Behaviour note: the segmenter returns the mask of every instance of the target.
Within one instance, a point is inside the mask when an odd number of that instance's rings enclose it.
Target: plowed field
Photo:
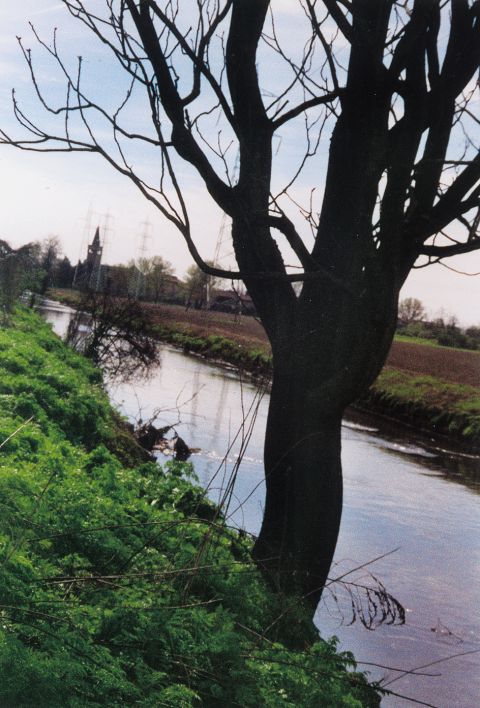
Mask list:
[[[431,375],[446,381],[480,387],[480,352],[460,350],[444,347],[402,342],[394,342],[387,361],[387,366],[418,375]]]

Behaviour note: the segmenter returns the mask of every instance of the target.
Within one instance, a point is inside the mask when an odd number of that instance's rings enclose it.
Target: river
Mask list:
[[[376,576],[407,610],[404,625],[383,625],[370,632],[357,621],[352,624],[348,597],[338,588],[338,601],[329,592],[318,608],[315,620],[323,636],[337,635],[342,650],[353,651],[361,669],[369,671],[371,679],[382,680],[394,692],[439,708],[477,708],[480,704],[480,461],[439,450],[406,432],[373,420],[357,419],[344,422],[342,440],[344,479],[344,509],[332,578],[379,558],[346,578],[369,583],[368,571]],[[158,425],[172,424],[189,446],[200,450],[191,457],[200,480],[213,500],[219,500],[231,475],[235,475],[234,491],[228,507],[228,522],[254,533],[260,529],[263,502],[262,449],[269,394],[261,395],[249,380],[242,381],[235,372],[212,365],[198,358],[184,355],[170,347],[162,347],[160,364],[147,381],[108,385],[112,401],[129,419],[148,418],[159,408]],[[64,333],[70,317],[69,309],[50,303],[45,315],[60,335]],[[406,698],[391,696],[382,699],[382,707],[410,706],[416,704]],[[418,670],[417,675],[396,670]]]

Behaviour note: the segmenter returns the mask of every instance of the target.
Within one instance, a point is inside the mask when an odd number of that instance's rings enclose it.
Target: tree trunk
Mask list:
[[[265,461],[266,501],[262,528],[254,550],[254,557],[278,591],[302,595],[314,611],[318,603],[329,571],[337,540],[342,509],[341,432],[341,412],[331,410],[328,402],[315,395],[300,382],[297,371],[285,376],[282,371],[274,373],[265,441]]]
[[[341,426],[343,412],[376,378],[387,355],[395,327],[396,309],[393,293],[380,298],[381,307],[375,311],[362,302],[359,308],[346,305],[348,300],[328,295],[324,288],[315,294],[311,289],[306,299],[301,298],[288,337],[284,334],[281,341],[272,342],[273,358],[273,379],[266,433],[264,456],[266,483],[266,499],[263,523],[254,551],[254,557],[269,581],[280,592],[303,596],[313,615],[322,594],[334,554],[340,525],[342,506]]]

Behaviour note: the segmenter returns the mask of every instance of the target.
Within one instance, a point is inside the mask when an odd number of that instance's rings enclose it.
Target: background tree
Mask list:
[[[263,523],[254,554],[275,587],[302,592],[315,607],[325,581],[336,544],[342,505],[340,438],[342,411],[372,383],[383,365],[395,331],[399,291],[412,267],[479,249],[480,177],[477,87],[480,52],[480,4],[471,0],[410,0],[400,3],[389,0],[298,0],[297,15],[282,26],[274,4],[266,0],[205,0],[159,4],[154,0],[108,0],[104,3],[63,0],[64,6],[111,50],[130,81],[116,109],[102,103],[101,87],[87,95],[88,80],[81,58],[74,73],[58,54],[57,45],[39,41],[57,64],[67,86],[65,105],[49,101],[35,75],[31,52],[21,45],[43,107],[51,114],[45,124],[24,113],[14,94],[14,112],[26,132],[22,137],[4,135],[4,140],[23,149],[89,151],[103,156],[138,188],[182,234],[197,265],[209,275],[243,279],[270,340],[273,353],[273,380],[265,444],[266,501]],[[211,267],[200,255],[182,188],[194,171],[205,184],[205,195],[229,216],[238,272]],[[154,183],[131,167],[133,144],[152,148],[161,173]],[[143,107],[152,120],[151,131],[130,123]],[[108,124],[112,130],[112,140],[98,139]],[[291,287],[294,281],[304,282],[300,294]],[[273,154],[281,139],[285,153]],[[135,112],[125,110],[129,101],[135,101]]]
[[[469,348],[476,349],[480,349],[480,326],[474,326],[467,328],[465,333],[469,340],[470,344]]]
[[[416,298],[407,298],[400,301],[398,311],[398,318],[402,323],[407,325],[414,322],[419,322],[423,320],[426,314],[425,309],[421,301]]]
[[[57,261],[55,274],[54,285],[59,288],[71,288],[72,286],[75,271],[75,267],[71,263],[68,257],[65,256]]]
[[[39,265],[41,270],[43,271],[43,275],[40,290],[40,294],[45,294],[47,289],[56,285],[56,276],[62,253],[60,242],[58,236],[51,235],[40,243]]]
[[[122,264],[108,266],[104,284],[105,289],[111,296],[127,297],[132,287],[133,275],[131,265],[127,266]]]
[[[0,316],[3,324],[7,323],[10,315],[19,296],[25,288],[30,287],[35,281],[35,276],[36,272],[34,255],[35,253],[35,248],[33,244],[28,244],[16,250],[11,247],[6,241],[0,240]]]
[[[209,301],[212,289],[218,284],[218,278],[214,278],[210,273],[207,273],[195,264],[192,264],[187,270],[187,276],[185,282],[185,295],[187,307],[192,306],[196,309],[201,309],[207,306]],[[205,262],[208,267],[213,268],[213,264],[210,260]]]
[[[138,266],[145,278],[145,299],[155,302],[158,302],[166,296],[168,280],[173,275],[174,271],[172,264],[160,256],[157,255],[150,258],[143,258],[139,259]]]

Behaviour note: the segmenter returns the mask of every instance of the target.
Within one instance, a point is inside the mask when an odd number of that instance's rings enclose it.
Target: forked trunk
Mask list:
[[[266,483],[266,499],[262,527],[254,549],[254,558],[275,589],[288,595],[302,596],[313,613],[321,597],[333,558],[339,530],[342,510],[341,425],[343,412],[376,378],[388,353],[396,322],[395,292],[385,290],[378,309],[347,307],[342,299],[325,290],[317,292],[304,288],[305,297],[300,300],[295,315],[290,321],[290,329],[272,342],[273,356],[273,379],[266,433],[264,456]]]

